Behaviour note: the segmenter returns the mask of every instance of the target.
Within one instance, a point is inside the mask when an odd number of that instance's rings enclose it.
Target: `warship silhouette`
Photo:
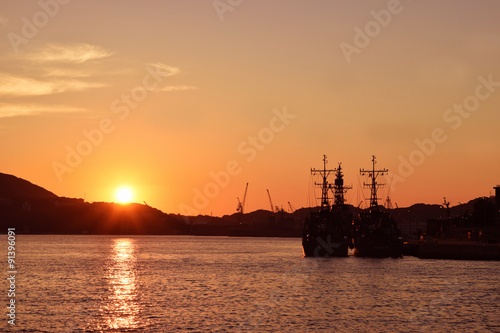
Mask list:
[[[376,157],[372,155],[372,170],[360,169],[360,175],[368,175],[370,182],[363,184],[369,188],[371,193],[370,200],[370,207],[365,211],[360,213],[354,224],[353,238],[354,246],[354,255],[361,257],[376,257],[380,258],[387,257],[402,257],[403,253],[403,243],[400,230],[398,229],[396,221],[389,216],[389,213],[385,212],[378,204],[377,189],[385,184],[377,183],[377,177],[387,174],[388,169],[375,170]]]
[[[325,154],[323,157],[323,169],[311,169],[311,175],[321,175],[322,182],[314,184],[321,188],[321,203],[319,210],[311,212],[309,217],[305,218],[302,239],[303,252],[306,257],[344,257],[348,255],[348,248],[353,246],[352,241],[352,237],[353,215],[350,207],[345,204],[344,194],[350,187],[344,186],[342,168],[340,162],[337,169],[327,169],[327,158]],[[331,190],[334,194],[334,202],[331,206],[329,193]],[[333,184],[329,182],[329,178],[332,173],[335,173],[335,180]]]

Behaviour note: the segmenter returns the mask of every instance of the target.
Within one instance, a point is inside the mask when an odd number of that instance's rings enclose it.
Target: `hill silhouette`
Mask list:
[[[0,198],[9,198],[13,200],[44,199],[53,199],[58,197],[55,194],[37,185],[35,185],[28,181],[8,174],[0,173]]]
[[[0,226],[5,233],[6,228],[15,227],[17,233],[83,234],[174,234],[187,233],[187,228],[182,216],[170,214],[166,214],[157,209],[141,204],[120,204],[100,202],[88,203],[81,199],[60,197],[49,191],[26,180],[2,173],[0,177],[0,211],[1,217]]]
[[[41,187],[23,179],[11,175],[0,173],[0,227],[3,233],[10,227],[15,227],[17,233],[88,234],[180,234],[201,235],[248,236],[301,237],[304,218],[317,208],[302,208],[293,212],[260,210],[244,214],[236,213],[221,217],[203,216],[184,216],[176,214],[168,214],[144,204],[120,204],[104,202],[86,203],[83,199],[60,197]],[[427,230],[429,220],[445,219],[449,213],[451,217],[463,221],[467,219],[478,225],[491,218],[491,212],[478,214],[478,207],[492,208],[493,198],[479,198],[446,210],[442,205],[417,204],[404,208],[388,209],[404,233],[417,235]],[[350,206],[356,215],[363,209]]]

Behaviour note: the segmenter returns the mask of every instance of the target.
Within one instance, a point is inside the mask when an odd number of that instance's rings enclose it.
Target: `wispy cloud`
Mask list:
[[[51,66],[49,67],[45,66],[39,69],[40,75],[44,77],[56,77],[77,78],[81,78],[97,76],[110,76],[114,77],[119,76],[130,76],[137,75],[138,69],[130,67],[120,68],[102,68],[102,66],[90,65],[73,64],[68,66]]]
[[[166,77],[175,75],[180,73],[180,69],[160,62],[150,63],[146,65],[150,68],[154,70],[161,77]],[[194,90],[198,88],[194,86],[182,85],[166,85],[168,86],[159,87],[153,90],[159,92],[179,91],[190,90]]]
[[[154,63],[150,63],[147,65],[154,68],[160,73],[162,77],[175,75],[179,73],[180,71],[178,68],[174,67],[158,62]]]
[[[157,91],[175,91],[190,90],[194,90],[198,89],[197,87],[193,86],[166,86],[158,89]]]
[[[82,112],[86,111],[85,109],[62,105],[36,105],[32,104],[24,105],[17,105],[13,104],[11,105],[0,105],[0,118],[16,117],[21,116],[26,116],[43,114],[52,113],[69,113]]]
[[[43,71],[43,76],[48,77],[70,77],[74,78],[79,77],[90,77],[98,73],[94,70],[93,69],[79,68],[71,68],[55,67],[51,67],[49,68],[44,68]]]
[[[17,104],[0,104],[0,118],[74,112],[85,114],[88,110],[71,106],[60,105],[56,98],[49,102],[35,105],[31,103],[34,96],[48,96],[60,94],[67,92],[85,92],[94,88],[108,87],[117,82],[116,76],[137,76],[139,72],[144,76],[144,70],[150,75],[160,79],[179,74],[181,69],[159,62],[147,63],[145,69],[140,70],[137,63],[131,64],[122,60],[112,61],[108,58],[114,53],[94,45],[80,43],[71,45],[51,44],[34,48],[29,52],[14,56],[8,55],[4,57],[8,64],[0,74],[0,98],[15,99]],[[198,87],[164,81],[153,91],[160,92],[168,92],[194,90]]]
[[[8,74],[0,74],[0,96],[14,97],[17,96],[35,96],[55,94],[71,91],[82,91],[93,88],[103,87],[105,85],[101,83],[90,83],[74,79],[58,80],[46,80],[44,81],[26,77],[16,76]]]
[[[105,58],[111,56],[113,53],[95,45],[81,43],[79,44],[62,45],[58,44],[50,44],[41,49],[36,52],[29,54],[28,56],[31,60],[45,62],[53,62],[74,63],[79,64],[91,60]]]

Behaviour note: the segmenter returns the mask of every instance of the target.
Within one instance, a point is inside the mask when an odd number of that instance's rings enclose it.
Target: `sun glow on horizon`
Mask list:
[[[126,204],[131,202],[133,198],[133,192],[131,188],[130,187],[122,186],[117,189],[115,193],[115,199],[117,203]]]

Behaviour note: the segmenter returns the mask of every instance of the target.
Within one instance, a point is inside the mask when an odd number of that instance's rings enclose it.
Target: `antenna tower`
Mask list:
[[[370,188],[371,192],[370,203],[370,208],[378,208],[378,200],[377,193],[377,189],[385,185],[377,182],[377,177],[388,173],[388,169],[375,170],[376,158],[373,154],[372,157],[372,170],[359,169],[362,176],[366,175],[370,178],[371,182],[367,184],[368,183],[363,183],[364,186]]]

